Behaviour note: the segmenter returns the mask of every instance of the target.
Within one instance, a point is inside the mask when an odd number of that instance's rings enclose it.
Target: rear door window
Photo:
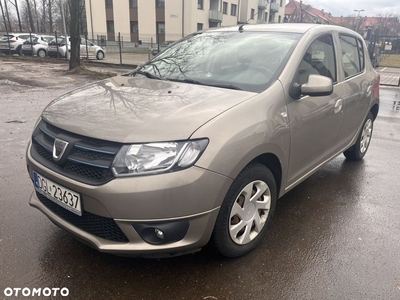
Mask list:
[[[365,66],[365,60],[363,43],[361,41],[354,37],[346,35],[339,35],[342,57],[343,69],[345,74],[345,78],[348,78],[360,73],[364,70]]]

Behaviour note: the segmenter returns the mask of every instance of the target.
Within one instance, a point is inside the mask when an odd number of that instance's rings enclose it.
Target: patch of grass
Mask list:
[[[382,54],[382,59],[380,63],[380,66],[383,67],[396,67],[400,68],[400,54],[384,54],[383,56]]]

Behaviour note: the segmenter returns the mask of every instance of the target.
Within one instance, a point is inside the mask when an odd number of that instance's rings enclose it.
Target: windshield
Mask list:
[[[190,83],[231,88],[255,92],[260,92],[266,89],[279,75],[301,35],[275,32],[206,32],[193,34],[168,48],[136,71],[136,76],[146,76],[150,78],[186,82]]]

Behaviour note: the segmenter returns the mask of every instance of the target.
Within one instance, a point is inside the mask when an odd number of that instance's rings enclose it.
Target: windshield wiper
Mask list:
[[[144,71],[135,71],[134,74],[139,74],[151,79],[159,80],[163,80],[163,78],[161,78],[151,74],[151,73]]]
[[[188,83],[193,84],[209,86],[216,87],[224,88],[229,89],[238,90],[242,90],[242,89],[236,86],[228,84],[213,84],[205,83],[192,79],[167,79],[171,81],[172,81]]]

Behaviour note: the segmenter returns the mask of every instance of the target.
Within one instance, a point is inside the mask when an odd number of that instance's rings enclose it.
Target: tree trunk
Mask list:
[[[70,0],[70,17],[71,15],[70,28],[71,50],[70,55],[71,55],[70,59],[69,70],[71,70],[75,68],[76,67],[80,66],[80,43],[81,39],[79,33],[79,8],[80,0]]]
[[[42,30],[43,28],[42,32],[47,33],[48,33],[46,29],[47,29],[46,22],[46,0],[42,0],[42,21],[41,19],[42,26]]]
[[[53,0],[49,0],[48,2],[48,6],[49,20],[50,33],[52,34],[53,33],[53,29],[52,14],[52,5],[51,1]]]
[[[20,16],[18,5],[18,4],[17,0],[15,0],[15,7],[18,19],[19,27],[19,31],[22,32],[22,28]]]
[[[34,20],[33,20],[31,8],[29,0],[26,0],[28,11],[28,15],[30,26],[30,28],[31,32],[35,32],[36,31],[35,29]]]
[[[8,7],[7,2],[7,0],[5,0],[4,3],[5,11],[7,16],[8,24],[9,31],[12,32],[12,28],[10,20]]]
[[[39,20],[37,10],[37,5],[36,0],[33,0],[34,6],[35,15],[36,21],[36,26],[38,33],[42,31],[40,31]]]

